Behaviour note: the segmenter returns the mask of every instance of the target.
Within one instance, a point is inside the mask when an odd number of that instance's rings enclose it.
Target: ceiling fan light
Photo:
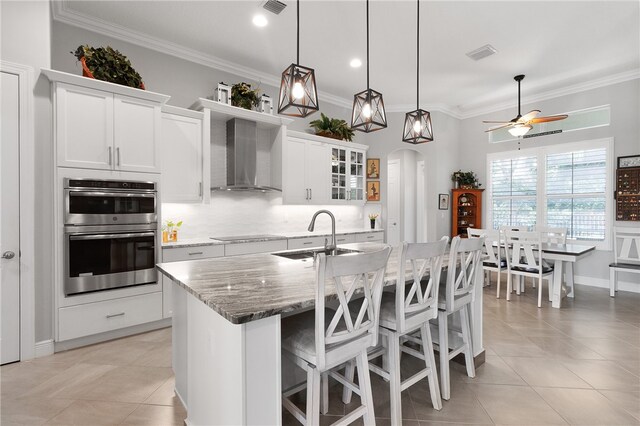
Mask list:
[[[426,143],[434,140],[433,135],[432,124],[430,112],[420,109],[418,109],[407,113],[406,112],[403,133],[403,141],[414,144]]]
[[[372,89],[368,89],[354,95],[352,112],[351,129],[361,131],[367,133],[382,129],[387,127],[387,121],[383,98],[381,93]]]
[[[291,64],[288,68],[283,71],[281,80],[278,105],[278,113],[284,115],[299,117],[305,117],[318,110],[318,98],[314,70],[297,64]]]
[[[523,136],[529,132],[532,128],[532,126],[530,125],[521,124],[517,124],[508,130],[511,135],[515,137],[519,137]]]

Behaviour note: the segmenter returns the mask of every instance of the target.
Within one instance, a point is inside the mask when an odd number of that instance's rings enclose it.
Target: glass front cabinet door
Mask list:
[[[347,149],[342,147],[335,146],[331,148],[331,200],[336,203],[365,203],[365,179],[364,174],[366,159],[365,153],[363,151]]]

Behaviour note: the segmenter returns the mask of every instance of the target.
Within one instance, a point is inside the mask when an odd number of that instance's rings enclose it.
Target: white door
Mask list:
[[[200,202],[203,194],[202,169],[202,120],[168,113],[162,113],[162,130],[161,134],[162,144],[162,185],[161,189],[163,202]]]
[[[309,191],[309,199],[311,204],[327,204],[329,201],[328,189],[329,191],[329,178],[328,180],[329,171],[327,166],[329,154],[329,147],[323,144],[312,142],[307,142],[305,149],[305,184]]]
[[[113,143],[113,97],[111,93],[58,83],[56,91],[56,135],[58,166],[98,169],[112,169],[114,160]]]
[[[114,95],[114,141],[116,170],[160,173],[160,125],[161,115],[159,103],[122,96]]]
[[[401,216],[400,209],[400,184],[399,180],[400,174],[400,167],[399,160],[393,160],[388,162],[388,179],[387,198],[388,202],[387,207],[388,216],[387,221],[387,243],[394,247],[399,246],[401,240],[400,229],[400,220]]]
[[[308,204],[309,192],[305,180],[305,149],[306,141],[291,138],[285,141],[283,164],[283,202],[287,204]],[[323,163],[322,159],[317,161]]]
[[[0,85],[1,89],[1,108],[2,112],[0,130],[1,141],[0,148],[0,280],[0,365],[20,360],[20,288],[19,279],[20,275],[19,250],[19,102],[19,79],[17,75],[2,72]]]

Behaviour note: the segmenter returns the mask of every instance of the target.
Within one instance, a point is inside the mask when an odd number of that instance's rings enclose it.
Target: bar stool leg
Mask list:
[[[400,426],[402,422],[401,383],[400,354],[400,345],[399,334],[392,332],[387,335],[388,343],[389,366],[390,380],[390,395],[391,417],[391,424],[394,426]]]
[[[447,325],[448,316],[445,311],[439,311],[438,314],[439,338],[439,347],[440,369],[441,378],[440,380],[442,399],[449,400],[450,398],[450,388],[449,365],[449,355],[448,332],[448,323]]]
[[[442,403],[435,361],[435,356],[433,350],[433,346],[430,328],[428,323],[425,323],[421,328],[421,333],[423,353],[425,357],[425,361],[426,367],[430,370],[428,378],[429,388],[433,406],[435,410],[442,410]]]
[[[357,358],[358,385],[361,393],[361,403],[366,406],[366,411],[363,417],[364,423],[366,425],[375,425],[375,416],[369,370],[368,367],[368,360],[367,351],[363,350]]]

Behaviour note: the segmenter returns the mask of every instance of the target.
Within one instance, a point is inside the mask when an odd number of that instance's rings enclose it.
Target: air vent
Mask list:
[[[277,15],[281,13],[286,7],[287,5],[284,3],[277,0],[268,0],[264,3],[263,8]]]
[[[492,55],[496,53],[497,51],[494,47],[488,44],[465,54],[468,56],[468,57],[476,61]]]

